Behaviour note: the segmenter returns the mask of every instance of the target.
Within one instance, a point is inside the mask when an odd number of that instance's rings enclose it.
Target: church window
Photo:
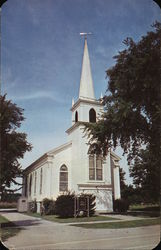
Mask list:
[[[91,155],[89,157],[89,180],[95,180],[95,174],[94,161],[94,157],[95,156]]]
[[[37,172],[35,170],[35,176],[34,189],[34,194],[36,194],[36,190],[37,180]]]
[[[89,156],[89,180],[102,180],[103,178],[102,167],[103,169],[102,164],[102,156],[98,155],[93,155],[95,154]]]
[[[94,109],[92,109],[94,108],[90,109],[89,114],[89,122],[95,123],[96,121],[96,113]]]
[[[24,194],[26,198],[27,196],[27,186],[28,180],[28,176],[25,176],[24,179]]]
[[[97,157],[96,155],[96,179],[98,180],[102,180],[102,158],[99,154]]]
[[[30,175],[29,184],[29,196],[31,196],[32,183],[32,174]]]
[[[60,169],[60,183],[59,190],[62,191],[68,191],[68,170],[66,166],[67,165],[62,165]]]
[[[78,122],[78,112],[76,110],[75,115],[75,122]]]
[[[40,194],[42,194],[42,186],[43,172],[41,167],[40,176]]]

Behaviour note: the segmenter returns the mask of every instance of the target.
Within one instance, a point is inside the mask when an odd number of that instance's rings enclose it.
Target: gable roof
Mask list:
[[[47,160],[51,160],[52,157],[58,153],[64,150],[72,145],[72,144],[71,140],[70,142],[64,144],[49,151],[44,154],[31,164],[25,169],[24,170],[23,172],[24,174],[29,172],[39,165],[43,163]]]

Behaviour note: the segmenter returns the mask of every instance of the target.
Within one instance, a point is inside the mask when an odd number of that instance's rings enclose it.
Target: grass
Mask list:
[[[4,242],[9,238],[14,236],[19,233],[19,231],[22,229],[18,228],[2,228],[4,229],[0,229],[2,241]]]
[[[9,227],[7,227],[7,223],[9,226],[11,223],[9,220],[4,217],[0,215],[0,225],[1,223],[0,231],[0,235],[2,239],[2,241],[5,241],[9,238],[16,235],[20,230],[19,228]]]
[[[71,226],[74,226],[86,228],[101,229],[115,229],[126,228],[141,227],[145,226],[156,225],[160,224],[160,218],[154,218],[152,219],[144,219],[140,220],[126,221],[114,222],[91,224],[75,224]]]
[[[157,204],[145,204],[147,205],[141,204],[137,204],[135,205],[131,205],[130,207],[130,211],[159,211],[160,209],[159,205]]]
[[[0,216],[0,224],[9,222],[10,221],[1,215]]]
[[[135,216],[150,217],[159,217],[160,215],[160,208],[158,204],[138,204],[134,205],[131,205],[130,207],[130,211],[129,209],[128,214]]]
[[[27,213],[27,215],[28,215],[41,218],[47,220],[60,223],[66,223],[83,222],[101,221],[118,220],[117,218],[113,218],[108,216],[109,217],[105,216],[101,216],[85,217],[69,218],[61,218],[55,215],[45,215],[41,216],[40,214],[34,213]]]

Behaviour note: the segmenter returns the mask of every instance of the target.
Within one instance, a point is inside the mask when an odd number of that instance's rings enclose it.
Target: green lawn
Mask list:
[[[134,205],[130,205],[130,211],[159,211],[160,209],[159,205],[157,204],[136,204]]]
[[[69,218],[59,218],[58,216],[54,215],[45,215],[41,216],[40,214],[36,213],[28,213],[26,214],[31,216],[38,217],[39,217],[43,219],[55,222],[61,223],[65,223],[82,222],[99,221],[105,221],[114,220],[118,220],[117,218],[113,218],[108,216],[101,216],[85,217]]]
[[[152,225],[156,225],[160,224],[160,218],[155,218],[151,219],[144,219],[140,220],[126,221],[114,222],[91,224],[75,224],[71,226],[74,226],[86,228],[103,229],[105,228],[110,229],[128,228],[137,227],[148,226]]]
[[[3,223],[9,222],[8,219],[7,219],[1,215],[0,216],[0,224]]]
[[[0,225],[1,223],[0,231],[0,235],[2,239],[2,241],[5,241],[9,238],[17,234],[20,230],[19,228],[9,227],[7,227],[7,223],[10,223],[10,221],[4,217],[0,215]],[[3,227],[3,224],[5,224],[5,227]]]
[[[147,217],[159,217],[160,215],[160,208],[158,204],[138,204],[134,205],[131,205],[129,210],[128,214],[136,216]]]

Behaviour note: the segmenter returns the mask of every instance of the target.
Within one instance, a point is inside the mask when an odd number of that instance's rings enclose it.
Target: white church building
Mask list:
[[[89,56],[87,42],[87,37],[85,36],[81,75],[78,101],[72,103],[71,111],[72,115],[72,122],[71,127],[67,129],[68,141],[67,143],[56,148],[48,152],[43,155],[24,170],[22,195],[26,197],[28,201],[37,200],[38,213],[40,210],[40,204],[44,198],[48,198],[56,200],[58,196],[66,191],[74,191],[76,194],[85,193],[95,194],[96,198],[96,211],[101,212],[113,211],[113,199],[120,199],[120,187],[119,164],[120,158],[114,152],[110,151],[105,159],[100,155],[89,154],[88,138],[84,135],[84,127],[82,122],[96,122],[99,116],[103,111],[103,106],[100,100],[96,100],[94,90]]]

